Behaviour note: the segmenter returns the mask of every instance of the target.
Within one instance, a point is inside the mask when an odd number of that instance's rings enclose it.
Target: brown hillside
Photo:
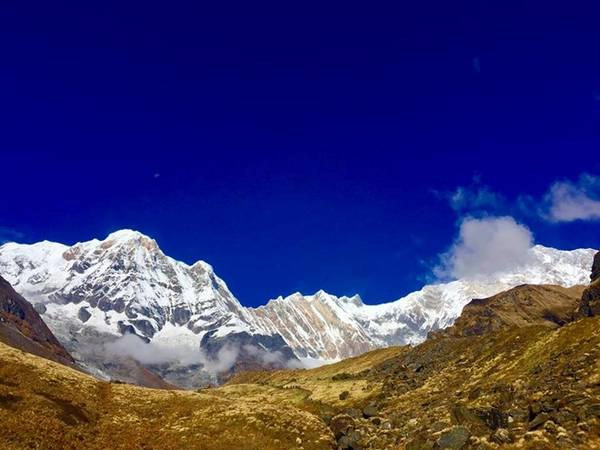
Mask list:
[[[0,344],[0,449],[30,448],[217,449],[279,449],[360,448],[367,449],[462,448],[467,449],[518,448],[541,449],[567,448],[592,449],[600,447],[600,316],[578,320],[557,329],[541,326],[528,326],[479,336],[441,337],[416,346],[382,349],[313,370],[294,370],[240,374],[223,387],[195,392],[156,390],[102,382],[63,366]]]
[[[469,449],[516,448],[539,449],[571,448],[584,449],[600,448],[600,316],[576,321],[558,329],[541,326],[528,326],[479,336],[443,337],[427,341],[419,346],[377,350],[350,360],[308,371],[287,371],[240,374],[216,392],[229,398],[261,395],[276,402],[296,405],[324,418],[336,435],[341,448],[398,449],[462,448]],[[451,440],[456,446],[443,447]]]
[[[568,288],[550,285],[522,285],[485,299],[475,299],[465,306],[460,316],[451,327],[431,334],[434,336],[468,336],[500,331],[511,328],[538,325],[556,328],[574,320],[576,316],[584,286],[579,286]]]
[[[214,395],[211,389],[203,392],[156,390],[129,385],[103,382],[64,366],[0,344],[0,448],[8,450],[30,448],[57,449],[237,449],[288,449],[292,448],[317,449],[332,448],[332,437],[326,425],[318,418],[293,406],[267,401],[259,395],[241,399]]]

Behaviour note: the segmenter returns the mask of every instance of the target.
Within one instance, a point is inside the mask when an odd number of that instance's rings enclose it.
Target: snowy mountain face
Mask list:
[[[509,272],[427,286],[396,301],[377,305],[365,305],[359,297],[336,297],[321,291],[307,297],[297,293],[285,298],[279,297],[258,308],[244,308],[209,265],[201,261],[190,266],[166,256],[153,240],[135,231],[123,230],[111,234],[104,240],[94,240],[69,246],[45,241],[30,245],[10,243],[0,246],[0,274],[12,284],[15,290],[33,303],[55,335],[72,354],[93,369],[103,372],[102,355],[97,346],[125,335],[134,334],[155,346],[152,353],[142,358],[147,365],[161,367],[179,381],[190,372],[189,367],[205,367],[213,363],[220,368],[227,366],[227,370],[241,358],[253,367],[260,361],[288,363],[291,349],[296,356],[326,360],[346,358],[380,346],[421,342],[430,331],[450,326],[470,300],[490,296],[520,284],[554,284],[565,286],[587,283],[595,251],[590,249],[564,251],[538,246],[531,249],[531,257],[528,263]],[[116,345],[117,352],[146,352],[134,343],[132,347]],[[204,350],[217,349],[219,353],[193,357],[201,348],[201,342]],[[165,364],[174,355],[179,357],[181,365]],[[235,342],[238,347],[232,349],[228,342]]]
[[[32,302],[45,321],[61,342],[83,363],[100,372],[107,372],[102,363],[104,344],[126,334],[134,334],[146,341],[157,344],[155,360],[147,357],[148,363],[164,364],[171,350],[179,356],[186,352],[198,353],[200,340],[207,331],[213,331],[214,338],[248,330],[246,310],[231,293],[224,282],[216,276],[211,266],[201,261],[189,266],[164,255],[154,240],[134,231],[124,230],[111,234],[104,241],[94,240],[69,246],[48,242],[25,245],[10,243],[0,246],[0,271],[19,293]],[[131,347],[116,346],[114,351],[127,352],[147,351],[138,343],[130,341]]]
[[[19,292],[37,306],[50,321],[77,317],[80,322],[112,334],[123,334],[125,330],[134,331],[147,339],[160,338],[169,331],[168,325],[182,328],[181,336],[197,334],[218,327],[225,333],[240,330],[246,311],[228,289],[224,282],[217,277],[209,265],[201,261],[189,266],[165,256],[154,241],[139,233],[126,230],[111,234],[103,241],[94,240],[69,247],[44,241],[33,245],[6,244],[0,247],[0,270]]]

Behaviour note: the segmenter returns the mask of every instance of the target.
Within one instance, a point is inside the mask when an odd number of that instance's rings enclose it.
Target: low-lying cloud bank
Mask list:
[[[441,279],[470,278],[500,272],[527,264],[530,260],[531,254],[530,250],[534,244],[533,233],[525,226],[518,223],[511,217],[489,217],[484,219],[466,218],[460,223],[459,236],[448,252],[441,256],[441,263],[434,270],[436,276]]]
[[[246,344],[244,345],[226,344],[214,355],[208,355],[199,348],[194,348],[186,346],[169,346],[152,342],[148,343],[134,334],[127,334],[104,345],[100,351],[104,352],[110,358],[132,358],[145,365],[179,364],[183,366],[200,365],[209,373],[215,375],[229,371],[236,363],[240,357],[249,357],[268,366],[277,366],[289,368],[306,368],[305,364],[297,360],[286,361],[283,354],[278,351],[268,351],[260,347]]]

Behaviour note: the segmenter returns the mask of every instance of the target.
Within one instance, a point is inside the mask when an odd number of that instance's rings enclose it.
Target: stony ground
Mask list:
[[[558,329],[536,326],[514,329],[491,335],[434,339],[414,348],[395,348],[372,352],[355,359],[312,371],[278,372],[270,374],[242,374],[220,390],[225,395],[263,392],[275,401],[295,404],[321,417],[335,434],[338,448],[398,449],[459,448],[600,449],[600,317],[582,319]]]
[[[554,324],[499,327],[496,320],[492,332],[471,336],[438,334],[419,346],[382,349],[318,369],[241,373],[224,386],[195,392],[158,390],[102,382],[64,366],[0,344],[0,449],[44,448],[145,449],[467,449],[523,448],[528,449],[600,449],[600,316],[581,318],[558,328]]]

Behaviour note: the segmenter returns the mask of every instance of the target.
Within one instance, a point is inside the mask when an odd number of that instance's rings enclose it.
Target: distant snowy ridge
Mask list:
[[[540,246],[533,246],[528,264],[503,273],[427,286],[396,301],[377,305],[365,305],[359,297],[337,297],[322,291],[307,296],[297,293],[284,298],[279,297],[258,308],[244,308],[209,265],[201,260],[190,266],[164,255],[154,240],[136,231],[123,230],[110,234],[105,240],[94,240],[69,246],[44,241],[29,245],[10,243],[0,246],[0,273],[26,298],[33,302],[57,337],[76,346],[82,335],[134,333],[147,340],[178,348],[198,349],[201,340],[208,332],[217,339],[238,333],[272,336],[280,335],[299,357],[326,360],[346,358],[380,346],[421,342],[429,331],[450,326],[471,299],[487,297],[520,284],[553,284],[568,286],[587,283],[594,253],[592,249],[562,251]]]
[[[589,272],[595,252],[594,248],[563,251],[538,245],[530,249],[531,255],[527,264],[506,272],[454,281],[448,283],[428,285],[395,301],[376,305],[365,305],[359,297],[337,297],[321,291],[309,297],[297,293],[285,298],[278,298],[254,310],[252,323],[261,329],[280,334],[299,355],[315,358],[339,359],[349,357],[377,347],[419,343],[425,339],[429,331],[445,328],[453,324],[465,305],[475,298],[485,298],[522,284],[553,284],[567,287],[589,283]]]

